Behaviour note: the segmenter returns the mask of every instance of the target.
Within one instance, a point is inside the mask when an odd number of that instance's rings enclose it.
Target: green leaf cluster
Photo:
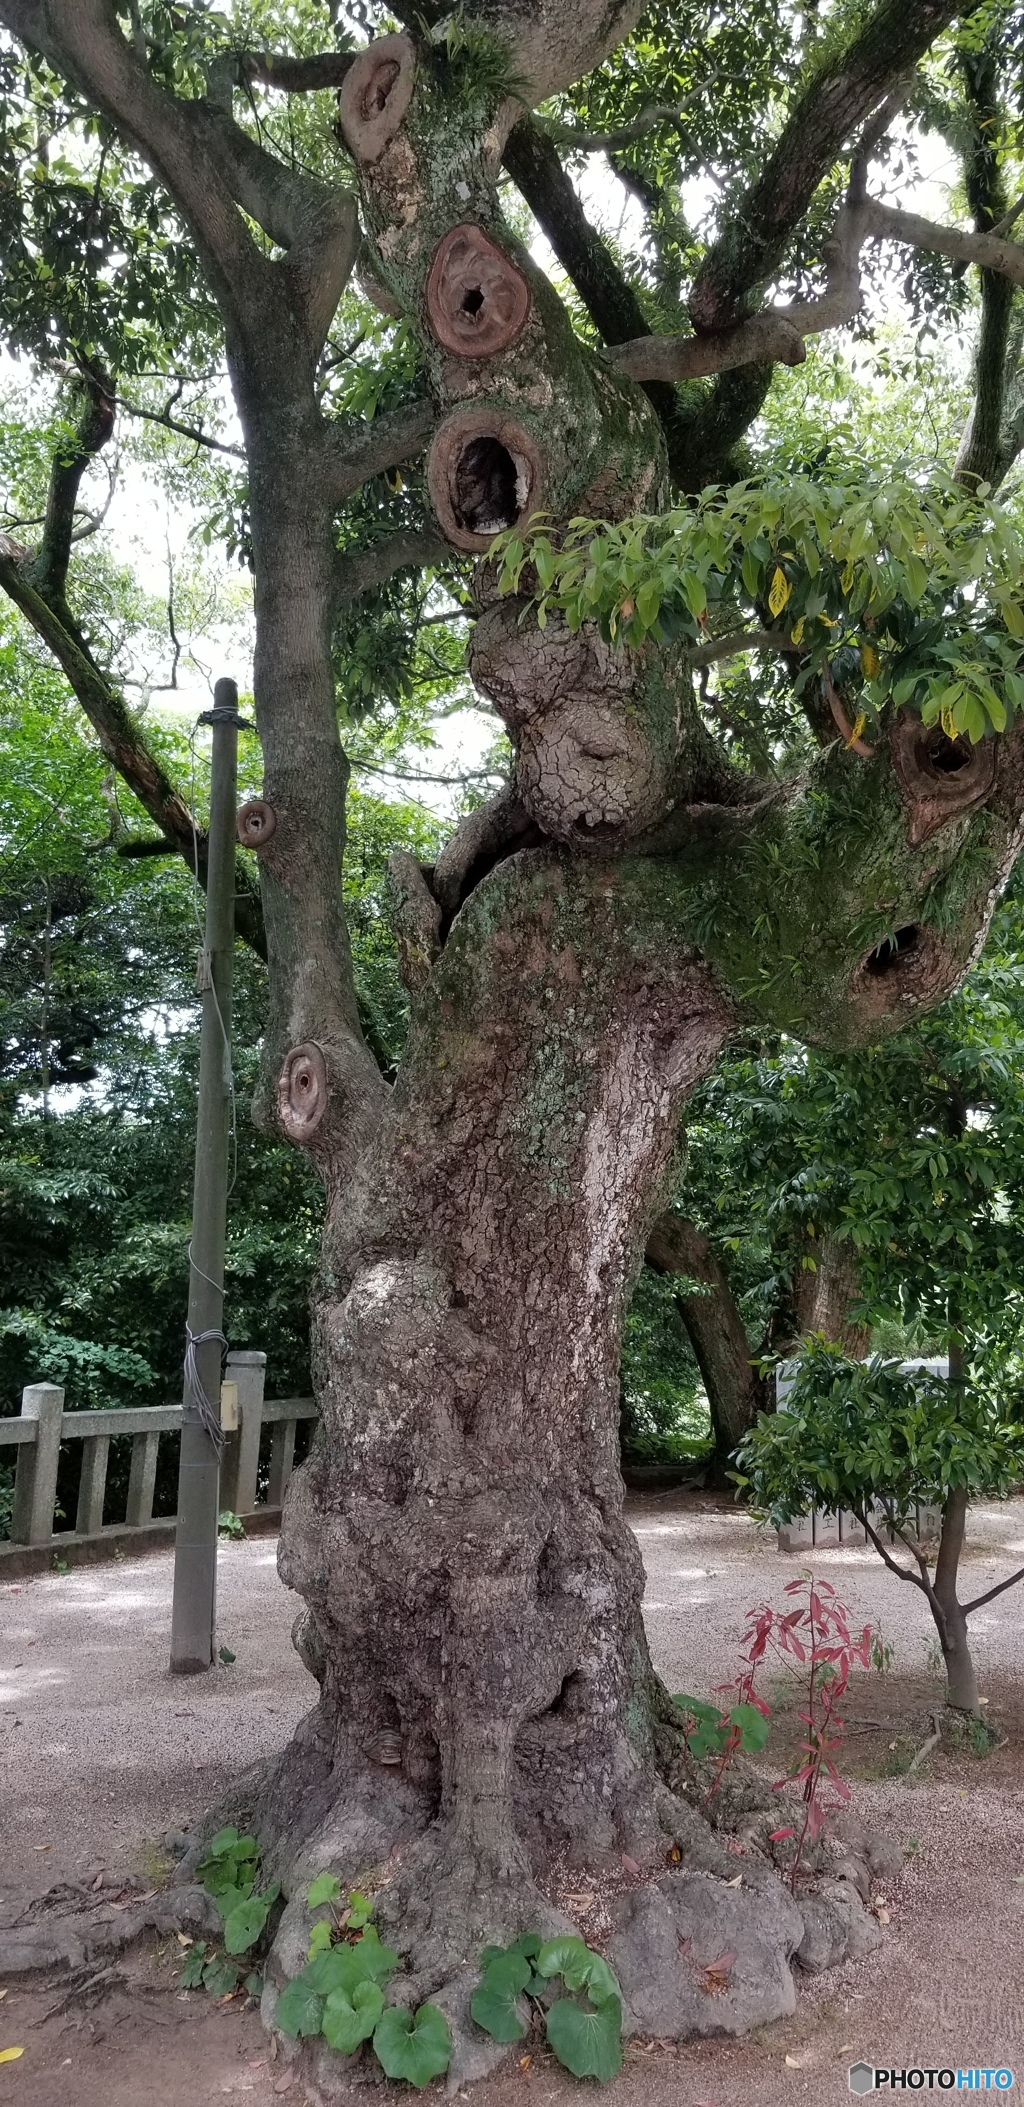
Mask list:
[[[375,2056],[388,2076],[405,2080],[419,2090],[448,2067],[452,2045],[449,2024],[438,2007],[425,2003],[414,2013],[385,2003],[385,1990],[401,1964],[398,1951],[382,1943],[371,1921],[373,1902],[354,1891],[341,1918],[333,1913],[314,1924],[306,1967],[282,1988],[275,2007],[275,2022],[282,2032],[294,2038],[320,2035],[340,2054],[353,2055],[371,2039]],[[332,1874],[318,1875],[307,1888],[307,1902],[315,1909],[340,1902],[341,1886]]]
[[[489,1947],[481,1955],[482,1977],[470,2001],[471,2018],[498,2042],[513,2043],[525,2037],[524,1998],[542,1999],[549,1985],[560,1978],[566,1994],[546,2003],[546,2038],[558,2060],[576,2076],[610,2080],[621,2067],[622,2010],[620,1985],[604,1957],[576,1936],[566,1935],[544,1942],[538,1933],[525,1932],[507,1948]]]
[[[783,473],[707,489],[691,507],[610,523],[577,517],[558,538],[542,518],[527,532],[507,532],[494,543],[502,591],[531,593],[541,622],[557,608],[572,631],[593,620],[607,639],[639,647],[649,635],[667,646],[769,627],[802,656],[796,694],[827,665],[838,685],[855,696],[856,715],[873,724],[888,705],[910,708],[954,737],[1004,731],[1024,702],[1024,674],[1017,669],[1024,632],[1024,545],[1011,509],[984,491],[968,493],[937,469],[923,482],[908,461],[881,476],[865,471],[850,479]]]
[[[821,1337],[809,1340],[784,1409],[763,1415],[737,1451],[736,1480],[756,1509],[778,1527],[814,1505],[860,1513],[880,1502],[898,1524],[912,1518],[917,1504],[942,1506],[952,1490],[964,1486],[975,1496],[1004,1497],[1024,1476],[1024,1428],[1005,1419],[984,1392],[876,1355],[864,1363],[852,1359]]]
[[[769,1731],[769,1721],[756,1704],[741,1702],[726,1711],[708,1702],[680,1693],[673,1696],[673,1703],[687,1718],[686,1741],[690,1754],[698,1761],[724,1754],[729,1748],[747,1754],[757,1753],[765,1746]]]

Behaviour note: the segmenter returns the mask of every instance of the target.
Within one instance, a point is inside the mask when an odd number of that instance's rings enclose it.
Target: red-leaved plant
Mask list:
[[[804,1807],[803,1826],[777,1829],[770,1834],[772,1842],[797,1837],[790,1884],[795,1885],[807,1842],[816,1842],[827,1825],[828,1816],[850,1798],[849,1787],[841,1777],[835,1758],[843,1737],[843,1724],[839,1711],[853,1666],[870,1667],[873,1627],[868,1623],[857,1636],[850,1629],[850,1612],[829,1583],[806,1575],[786,1585],[787,1596],[804,1595],[804,1603],[783,1614],[769,1603],[749,1612],[745,1641],[746,1682],[752,1691],[752,1678],[770,1650],[788,1663],[795,1660],[806,1673],[806,1706],[798,1715],[806,1731],[793,1769],[776,1783],[776,1791],[793,1784],[800,1785]]]

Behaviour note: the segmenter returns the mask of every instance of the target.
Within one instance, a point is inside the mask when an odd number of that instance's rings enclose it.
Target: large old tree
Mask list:
[[[1024,803],[1019,545],[993,497],[1023,438],[1013,301],[1024,267],[1003,185],[1006,139],[996,52],[1018,49],[1010,14],[935,0],[887,0],[767,27],[758,12],[658,7],[639,30],[640,0],[472,0],[453,18],[428,2],[356,46],[313,7],[226,14],[113,0],[0,0],[0,21],[133,166],[152,170],[216,301],[246,453],[257,632],[254,696],[265,767],[259,879],[272,996],[259,1109],[317,1166],[328,1202],[314,1306],[321,1434],[287,1501],[279,1568],[308,1606],[297,1638],[321,1699],[262,1789],[255,1813],[292,1896],[277,1949],[293,1970],[302,1951],[301,1876],[328,1866],[347,1880],[389,1861],[379,1912],[408,1959],[411,1989],[463,2012],[467,1969],[483,1940],[551,1919],[559,1867],[629,1876],[612,1949],[635,2022],[660,2035],[784,2010],[799,1925],[762,1849],[738,1864],[685,1799],[677,1727],[646,1650],[637,1546],[623,1520],[617,1442],[620,1313],[667,1183],[684,1102],[737,1028],[758,1020],[834,1050],[866,1044],[941,999],[966,973],[1017,851]],[[408,1048],[388,1088],[362,1030],[341,906],[347,764],[339,741],[332,639],[339,604],[412,564],[452,564],[472,578],[471,676],[509,728],[515,778],[456,832],[433,867],[399,861],[396,912],[414,1003]],[[899,254],[912,297],[954,314],[980,266],[977,400],[948,479],[913,469],[887,480],[833,455],[758,474],[745,445],[778,364],[800,363],[810,336],[854,320],[885,256]],[[106,744],[167,837],[191,853],[191,819],[97,667],[66,596],[78,477],[109,429],[117,382],[81,344],[79,439],[60,456],[39,548],[7,547],[2,580],[57,655]],[[368,423],[329,415],[334,316],[352,270],[373,299],[408,325],[420,391]],[[956,132],[973,228],[940,226],[884,201],[891,138],[913,138],[910,114]],[[564,161],[603,146],[649,216],[646,258],[629,270],[588,221]],[[418,525],[338,557],[338,516],[371,476],[424,456],[429,506]],[[682,1982],[678,1939],[696,1895],[742,1963],[709,2020]],[[520,237],[524,198],[560,263],[558,290]],[[302,116],[327,88],[335,139]],[[682,178],[705,199],[687,223]]]

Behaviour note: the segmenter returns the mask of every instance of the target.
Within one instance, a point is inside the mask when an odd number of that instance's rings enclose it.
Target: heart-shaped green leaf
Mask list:
[[[386,2074],[390,2077],[405,2080],[420,2090],[433,2078],[447,2069],[452,2049],[450,2028],[444,2014],[435,2006],[425,2003],[413,2014],[403,2008],[391,2007],[384,2011],[373,2035],[374,2050]]]
[[[222,1956],[216,1955],[204,1967],[202,1979],[204,1986],[211,1996],[216,1997],[226,1996],[235,1990],[241,1972],[236,1964]]]
[[[557,2000],[548,2011],[546,2025],[547,2040],[558,2060],[577,2077],[592,2077],[606,2082],[616,2075],[622,2064],[621,2039],[622,2010],[617,1998],[608,1998],[596,2008],[566,1998]]]
[[[539,1933],[525,1930],[507,1949],[510,1954],[522,1954],[533,1963],[539,1954],[544,1943]]]
[[[312,1907],[317,1907],[335,1900],[341,1895],[341,1888],[337,1878],[328,1872],[317,1877],[307,1889],[307,1903]]]
[[[364,1981],[355,1985],[350,1999],[343,1990],[334,1990],[326,2000],[321,2025],[321,2030],[330,2047],[343,2054],[353,2054],[360,2045],[373,2034],[384,2010],[383,1992],[375,1982]]]
[[[620,1987],[607,1962],[581,1939],[570,1935],[565,1935],[544,1943],[534,1962],[538,1973],[545,1978],[559,1973],[570,1990],[586,1989],[595,2005],[621,1996]]]
[[[240,1841],[237,1829],[231,1825],[220,1830],[213,1838],[208,1846],[207,1855],[216,1858],[222,1857],[230,1853],[234,1853]]]
[[[312,1957],[304,1973],[312,1986],[322,1997],[339,1990],[350,1998],[357,1984],[364,1982],[386,1983],[399,1964],[399,1955],[375,1938],[369,1939],[365,1935],[356,1942],[336,1944]]]
[[[251,1897],[254,1884],[252,1878],[240,1877],[231,1885],[212,1894],[215,1905],[224,1923],[237,1908]]]
[[[325,1918],[316,1922],[312,1927],[308,1949],[308,1956],[310,1960],[331,1947],[332,1942],[333,1926],[330,1919]]]
[[[741,1730],[740,1746],[745,1753],[754,1753],[764,1748],[768,1738],[770,1722],[756,1705],[741,1703],[732,1708],[728,1716],[730,1721]]]
[[[358,1939],[348,1947],[348,1951],[357,1957],[360,1974],[358,1979],[368,1979],[383,1983],[387,1982],[400,1965],[400,1957],[397,1951],[382,1943],[373,1925],[367,1925]]]
[[[263,1930],[269,1914],[270,1902],[264,1897],[252,1896],[235,1906],[225,1918],[224,1927],[224,1945],[229,1954],[242,1954],[255,1944]]]
[[[320,2031],[323,2011],[323,1998],[315,1991],[305,1972],[287,1983],[277,1999],[274,2017],[275,2023],[282,2032],[292,2037],[316,2035]]]
[[[180,1986],[185,1989],[199,1988],[202,1984],[203,1970],[207,1963],[205,1941],[195,1940],[189,1949],[179,1979]]]
[[[470,2005],[471,2016],[478,2025],[494,2039],[500,2042],[514,2042],[523,2038],[526,2028],[518,2012],[518,1999],[532,1977],[530,1961],[522,1954],[509,1951],[496,1955],[484,1969],[482,1979],[473,1994]]]

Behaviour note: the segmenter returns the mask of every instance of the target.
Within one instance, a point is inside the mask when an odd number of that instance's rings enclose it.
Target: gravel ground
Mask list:
[[[277,1582],[273,1547],[266,1540],[223,1546],[219,1625],[235,1664],[187,1682],[167,1675],[171,1566],[169,1554],[0,1588],[0,1730],[4,1750],[2,1896],[7,1916],[27,1894],[100,1865],[145,1870],[161,1830],[187,1823],[245,1762],[283,1741],[308,1704],[312,1686],[288,1643],[295,1602]],[[608,2107],[827,2107],[849,2097],[845,2073],[851,2061],[1008,2064],[1024,2085],[1024,1765],[1018,1736],[989,1761],[944,1758],[930,1777],[857,1779],[854,1802],[869,1821],[912,1849],[902,1876],[885,1896],[892,1918],[881,1951],[860,1966],[837,1969],[803,1986],[796,2017],[741,2043],[709,2042],[672,2051],[633,2045],[620,2078],[602,2094]],[[634,1499],[629,1510],[648,1572],[647,1618],[655,1661],[672,1687],[705,1692],[734,1674],[746,1607],[780,1593],[807,1563],[837,1586],[859,1622],[875,1620],[895,1652],[892,1675],[863,1677],[858,1701],[870,1712],[898,1707],[905,1677],[921,1701],[922,1677],[931,1622],[918,1590],[899,1586],[869,1549],[785,1557],[729,1505],[671,1494]],[[25,2057],[0,2069],[0,2107],[180,2107],[227,2098],[273,2107],[283,2083],[254,2017],[174,1994],[170,1957],[147,1953],[128,1964],[129,1981],[86,2021],[44,2016],[54,1996],[13,1984],[0,2008],[0,2044],[25,2043]],[[1024,1708],[1024,1635],[1019,1594],[1010,1592],[973,1620],[979,1667],[1004,1718]],[[968,1590],[978,1594],[1024,1561],[1024,1500],[972,1514]],[[476,2091],[476,2107],[566,2107],[581,2094],[542,2053],[526,2069]]]

